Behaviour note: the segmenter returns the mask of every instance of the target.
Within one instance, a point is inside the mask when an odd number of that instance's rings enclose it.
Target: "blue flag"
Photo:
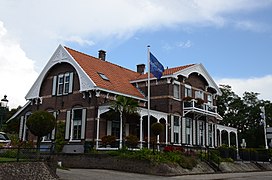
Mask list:
[[[150,73],[151,73],[158,79],[160,79],[161,78],[164,71],[164,68],[162,64],[158,61],[154,55],[150,52]]]

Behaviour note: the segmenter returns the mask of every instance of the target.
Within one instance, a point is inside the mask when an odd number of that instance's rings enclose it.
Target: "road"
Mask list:
[[[271,180],[272,178],[272,171],[258,172],[235,173],[212,174],[194,175],[175,176],[171,177],[156,176],[150,175],[130,173],[109,170],[91,169],[75,169],[63,170],[57,169],[57,173],[61,180],[197,180],[217,179],[220,180],[254,180],[258,179],[265,180]]]

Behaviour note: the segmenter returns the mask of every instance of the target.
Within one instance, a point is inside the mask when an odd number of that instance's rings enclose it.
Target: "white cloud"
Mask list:
[[[260,93],[259,98],[260,99],[268,100],[272,101],[272,95],[271,91],[272,83],[272,75],[268,75],[266,76],[257,78],[257,77],[245,79],[241,79],[237,78],[238,79],[233,78],[229,78],[219,79],[217,81],[218,84],[230,85],[235,93],[241,97],[242,97],[244,92],[251,92]]]
[[[5,28],[1,25],[0,33],[1,39],[0,45],[1,49],[0,59],[1,63],[6,63],[1,68],[1,77],[7,77],[6,79],[1,78],[1,84],[8,84],[7,89],[1,88],[0,97],[1,93],[6,94],[11,98],[11,94],[15,97],[22,99],[31,85],[33,81],[33,77],[37,75],[34,69],[34,59],[37,71],[41,71],[41,69],[45,64],[54,50],[60,43],[75,42],[82,46],[92,46],[104,40],[114,41],[120,43],[135,35],[136,32],[143,31],[156,31],[163,27],[172,28],[182,25],[184,30],[188,31],[187,25],[200,26],[216,26],[235,25],[239,28],[246,26],[248,30],[254,28],[254,24],[246,23],[242,20],[235,22],[230,22],[226,15],[233,13],[238,13],[248,11],[252,11],[272,5],[271,0],[264,0],[260,1],[252,0],[181,0],[121,0],[98,0],[100,1],[88,0],[45,0],[0,0],[0,21],[5,22]],[[181,45],[187,48],[192,46],[192,42],[188,41]],[[173,47],[173,45],[164,45],[168,49]],[[23,104],[21,100],[16,100],[17,104]],[[10,103],[16,101],[10,98]],[[8,37],[12,36],[13,40]],[[17,81],[19,85],[15,85]]]
[[[68,38],[63,37],[59,37],[59,38],[61,41],[72,42],[76,43],[82,46],[86,45],[88,46],[92,46],[96,44],[92,41],[90,40],[83,39],[79,36],[72,36],[70,37],[66,37]]]
[[[188,24],[200,26],[216,26],[233,25],[239,28],[245,28],[245,26],[252,29],[254,24],[245,23],[242,19],[236,22],[230,22],[226,15],[233,13],[238,13],[246,11],[252,11],[272,5],[271,0],[264,0],[260,1],[252,0],[190,0],[186,1],[174,0],[169,1],[161,0],[101,0],[97,1],[81,0],[76,1],[70,0],[27,0],[23,1],[17,0],[1,0],[0,5],[0,14],[1,20],[5,23],[8,30],[14,37],[18,37],[18,41],[29,57],[36,60],[39,69],[44,65],[48,57],[54,50],[58,44],[67,42],[76,42],[80,45],[91,46],[102,40],[109,39],[122,41],[132,37],[137,31],[155,31],[163,27],[175,27],[184,24],[184,30]]]
[[[5,94],[9,102],[8,106],[11,108],[16,108],[20,105],[24,105],[26,101],[25,101],[24,97],[36,78],[37,74],[34,70],[34,62],[28,58],[26,56],[24,52],[21,48],[19,44],[10,37],[2,22],[0,21],[0,77],[0,82],[1,86],[0,91],[0,98],[2,99]]]
[[[177,47],[186,48],[190,48],[193,44],[190,40],[186,40],[188,41],[182,42],[177,43]]]

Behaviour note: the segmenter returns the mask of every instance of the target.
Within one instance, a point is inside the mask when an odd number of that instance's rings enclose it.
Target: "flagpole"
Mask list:
[[[148,56],[147,54],[148,58],[148,142],[147,146],[149,150],[150,146],[150,45],[147,46],[148,52]]]

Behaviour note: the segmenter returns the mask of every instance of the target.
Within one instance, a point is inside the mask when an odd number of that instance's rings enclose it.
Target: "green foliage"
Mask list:
[[[32,134],[38,137],[42,137],[47,135],[48,134],[54,129],[56,122],[55,117],[50,113],[46,111],[37,111],[32,114],[31,114],[26,123],[27,126]]]
[[[164,128],[162,124],[157,122],[158,123],[153,123],[151,126],[151,130],[153,135],[156,136],[160,134],[163,130],[163,128]]]
[[[134,159],[148,161],[152,163],[152,164],[167,163],[173,163],[178,164],[182,167],[186,169],[191,169],[197,165],[197,161],[195,156],[186,156],[182,153],[180,151],[168,152],[158,152],[154,154],[151,150],[147,149],[144,148],[144,149],[137,151],[130,151],[126,149],[117,151],[112,151],[108,152],[108,154],[122,158]]]
[[[126,140],[126,145],[131,148],[136,147],[138,144],[139,138],[138,140],[137,136],[133,135],[130,135],[125,138]]]
[[[266,119],[267,125],[272,126],[272,120],[271,122],[272,112],[272,103],[269,101],[260,100],[258,97],[259,93],[249,92],[245,92],[242,97],[240,97],[232,91],[231,86],[227,85],[220,85],[220,89],[222,92],[222,96],[219,96],[217,102],[218,112],[223,118],[220,124],[233,127],[238,129],[238,134],[239,142],[241,142],[241,139],[245,139],[247,143],[247,147],[254,147],[252,148],[264,147],[264,138],[263,125],[259,123],[261,122],[260,112],[260,106],[264,106],[266,111]]]
[[[63,147],[65,144],[65,123],[63,122],[58,122],[57,124],[56,133],[55,148],[56,152],[61,152],[63,148]]]
[[[116,137],[111,135],[106,135],[108,136],[103,136],[101,140],[102,140],[102,144],[105,145],[114,145],[116,142]]]

